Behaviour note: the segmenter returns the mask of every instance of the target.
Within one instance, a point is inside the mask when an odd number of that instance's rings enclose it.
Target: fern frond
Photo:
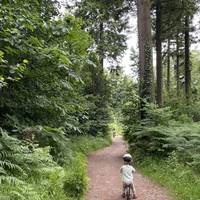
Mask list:
[[[7,174],[6,170],[2,167],[0,167],[0,175],[7,175]]]
[[[23,172],[23,169],[19,166],[10,162],[11,161],[5,160],[6,161],[0,160],[0,166],[4,168],[8,168],[10,170],[16,170],[20,172]]]
[[[11,185],[15,185],[24,184],[26,183],[13,176],[2,176],[4,175],[0,176],[0,184],[7,183]]]
[[[26,200],[26,197],[24,195],[17,191],[11,191],[11,194],[10,194],[12,198],[23,200]]]
[[[0,159],[1,159],[11,156],[11,153],[7,151],[4,151],[2,148],[3,151],[0,152]]]

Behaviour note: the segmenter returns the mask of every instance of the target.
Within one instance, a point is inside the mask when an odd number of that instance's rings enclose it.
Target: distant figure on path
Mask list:
[[[116,134],[116,130],[114,130],[113,133],[113,138],[115,138]]]

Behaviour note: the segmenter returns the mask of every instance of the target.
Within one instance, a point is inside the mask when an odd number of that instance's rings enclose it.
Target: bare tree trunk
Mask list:
[[[190,97],[191,83],[191,78],[190,61],[190,46],[189,42],[190,38],[189,31],[189,16],[186,16],[185,19],[185,95],[187,103],[189,104]]]
[[[144,100],[151,102],[152,100],[152,81],[153,77],[152,58],[152,45],[151,26],[150,5],[150,0],[137,0],[137,6],[138,26],[138,30],[139,50],[139,79],[140,83],[139,90],[140,96],[142,100],[141,103],[141,110],[143,110],[142,108],[145,106]],[[141,118],[145,118],[145,112],[141,111]]]
[[[167,58],[167,91],[169,96],[170,94],[170,87],[171,79],[170,75],[171,77],[170,72],[170,63],[171,65],[170,60],[170,49],[171,51],[170,46],[170,42],[171,44],[170,39],[168,39],[168,43]]]
[[[162,43],[161,34],[162,24],[161,17],[162,19],[161,6],[161,0],[156,0],[156,87],[157,85],[156,90],[157,94],[156,95],[156,101],[160,108],[162,106],[163,102],[163,97],[162,93],[163,85],[163,76],[162,59]]]
[[[176,40],[176,70],[175,68],[176,74],[176,86],[177,84],[176,88],[177,98],[179,98],[180,92],[180,56],[179,41],[179,36],[177,33]]]

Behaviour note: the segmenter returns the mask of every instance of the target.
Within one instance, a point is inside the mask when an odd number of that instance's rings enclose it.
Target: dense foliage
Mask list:
[[[107,139],[99,138],[96,142],[91,136],[98,136],[107,137],[109,117],[108,102],[110,95],[109,83],[106,75],[101,73],[98,54],[92,50],[93,39],[90,34],[83,29],[83,21],[71,15],[58,16],[58,1],[53,0],[43,1],[28,1],[13,0],[9,1],[1,1],[0,19],[1,23],[0,38],[0,119],[1,128],[0,139],[0,167],[1,199],[31,199],[81,199],[87,188],[85,156],[89,151],[108,144]],[[79,143],[78,136],[85,135]]]
[[[61,153],[65,153],[65,157],[59,154],[52,157],[51,153],[51,148],[47,146],[42,148],[38,148],[38,145],[31,146],[27,146],[26,142],[9,136],[4,132],[1,131],[1,137],[0,144],[1,148],[0,161],[0,181],[1,185],[0,190],[0,199],[13,200],[13,199],[47,200],[53,199],[60,200],[70,200],[74,199],[80,200],[86,191],[88,182],[87,180],[86,161],[86,155],[91,151],[100,148],[109,144],[109,140],[105,139],[101,137],[97,138],[91,136],[85,137],[77,137],[71,138],[66,141],[62,141],[64,148]],[[60,160],[65,161],[60,164],[53,158],[57,158],[60,156]],[[51,134],[55,134],[55,132]]]
[[[187,104],[185,101],[183,92],[179,98],[176,97],[176,84],[175,77],[172,76],[171,83],[173,86],[171,89],[172,94],[165,99],[165,104],[162,108],[152,103],[145,103],[145,118],[141,120],[140,115],[140,98],[133,89],[138,90],[137,84],[135,84],[126,78],[117,81],[117,89],[115,89],[115,100],[118,96],[122,97],[117,102],[117,111],[123,124],[124,138],[128,141],[130,149],[135,159],[135,162],[142,172],[161,184],[167,187],[176,199],[198,199],[199,195],[198,186],[199,188],[200,150],[199,145],[200,147],[199,106],[199,72],[199,58],[198,60],[199,51],[194,51],[191,56],[193,66],[192,77],[193,77],[191,86],[192,90],[191,103]],[[182,91],[184,87],[183,83],[180,88]]]
[[[173,105],[166,107],[160,108],[152,104],[146,104],[145,111],[147,117],[143,120],[139,120],[139,97],[134,93],[129,92],[129,96],[123,96],[122,95],[123,99],[120,103],[120,107],[122,108],[120,118],[123,124],[124,134],[125,139],[129,142],[130,149],[138,160],[144,156],[151,157],[151,156],[159,158],[164,159],[168,158],[171,154],[175,152],[177,156],[179,162],[183,163],[189,166],[199,173],[200,163],[200,151],[199,147],[200,141],[200,128],[198,124],[199,120],[198,103],[191,105],[177,104],[177,106]],[[121,94],[125,93],[131,86],[123,84],[123,88],[119,87],[121,90]],[[193,107],[195,104],[195,108]]]
[[[75,1],[72,7],[68,5],[68,14],[59,15],[59,0],[2,0],[0,4],[0,131],[0,199],[23,200],[46,200],[50,199],[61,200],[81,200],[87,188],[86,167],[85,155],[92,150],[105,146],[109,143],[109,124],[111,115],[119,125],[110,125],[116,131],[122,123],[124,136],[138,161],[145,157],[145,163],[139,162],[144,170],[148,159],[152,159],[153,167],[162,166],[167,163],[166,168],[171,167],[170,162],[176,164],[179,171],[185,167],[191,176],[191,180],[196,180],[195,173],[199,174],[200,164],[200,127],[198,123],[200,119],[199,51],[190,51],[190,43],[195,40],[191,37],[192,27],[192,18],[199,8],[198,0],[159,1],[141,0],[137,2],[139,46],[139,56],[134,54],[134,64],[137,68],[137,81],[122,75],[116,70],[121,57],[127,46],[125,32],[128,28],[130,14],[133,9],[133,1],[125,0],[96,1],[89,0]],[[157,55],[155,77],[153,71],[152,50],[154,44]],[[104,68],[105,59],[112,63],[110,75]],[[151,33],[151,26],[155,33],[155,38]],[[184,176],[183,181],[187,181]]]

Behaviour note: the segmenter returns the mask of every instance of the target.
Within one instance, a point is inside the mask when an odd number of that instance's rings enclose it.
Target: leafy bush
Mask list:
[[[146,129],[133,133],[129,139],[129,143],[131,147],[132,148],[136,150],[141,154],[146,155],[153,155],[166,156],[170,153],[175,150],[176,146],[177,145],[173,143],[174,139],[170,134],[162,131],[162,129],[156,128],[146,128]],[[180,141],[177,137],[176,140],[177,144],[180,144],[180,142],[184,143],[185,141],[186,140]]]
[[[66,137],[66,135],[62,128],[58,128],[46,127],[48,126],[43,127],[39,126],[34,128],[33,129],[35,136],[35,138],[38,143],[40,147],[50,146],[50,153],[53,157],[54,161],[56,161],[59,165],[63,166],[66,162],[72,153],[70,148],[69,145],[70,142],[68,137]]]
[[[147,117],[145,121],[145,124],[142,125],[154,126],[163,125],[168,125],[169,122],[172,118],[173,114],[169,107],[160,108],[158,107],[154,104],[146,104],[146,109],[145,107],[146,111]]]
[[[191,117],[190,117],[186,114],[182,114],[176,117],[176,118],[179,122],[186,123],[192,123],[193,121]]]
[[[131,138],[133,133],[144,129],[144,127],[164,126],[168,126],[170,122],[173,118],[173,114],[172,110],[168,107],[162,108],[158,108],[155,104],[145,103],[145,107],[143,109],[143,113],[144,111],[146,116],[144,119],[140,119],[140,112],[139,99],[135,96],[124,104],[122,108],[123,119],[122,121],[124,125],[123,130],[124,128],[124,135],[125,139],[129,140],[129,138]]]
[[[188,119],[185,121],[191,121],[191,119],[195,122],[199,122],[200,120],[200,102],[197,102],[193,103],[191,105],[187,105],[181,104],[174,110],[174,115],[175,119],[180,120],[180,116],[186,116],[183,118]]]
[[[1,127],[9,131],[19,132],[26,127],[43,126],[58,128],[62,127],[65,133],[69,135],[80,135],[85,134],[98,135],[99,132],[106,134],[108,119],[107,107],[110,91],[108,82],[106,76],[100,72],[99,60],[96,54],[88,51],[91,45],[91,38],[89,34],[82,29],[83,23],[81,20],[73,16],[65,16],[61,18],[51,19],[56,12],[55,1],[43,2],[43,11],[38,4],[30,1],[25,4],[18,0],[12,3],[6,2],[2,3],[0,14],[0,18],[4,20],[5,12],[8,17],[2,24],[2,30],[0,34],[3,41],[0,50],[0,65],[4,65],[0,71],[0,87],[6,83],[7,87],[3,87],[0,102],[0,117]],[[44,10],[46,17],[42,18]],[[14,19],[20,19],[16,23]]]
[[[74,199],[81,200],[86,191],[87,187],[87,178],[86,173],[87,175],[86,168],[86,159],[84,155],[80,153],[77,153],[74,158],[70,164],[70,166],[66,168],[66,175],[63,188],[64,188],[65,193],[72,198]]]
[[[90,136],[75,137],[67,139],[61,129],[57,129],[48,127],[32,128],[26,129],[24,136],[30,135],[31,132],[38,139],[39,145],[31,143],[31,141],[20,140],[16,138],[9,136],[5,131],[1,130],[0,141],[0,181],[1,185],[0,190],[0,199],[22,200],[26,199],[33,200],[49,200],[53,198],[55,200],[68,200],[81,199],[86,191],[87,187],[86,159],[85,155],[92,151],[107,145],[111,142],[107,139],[99,137],[98,140],[94,137]],[[53,153],[59,153],[57,158],[56,154],[52,154],[52,149],[54,149]]]

